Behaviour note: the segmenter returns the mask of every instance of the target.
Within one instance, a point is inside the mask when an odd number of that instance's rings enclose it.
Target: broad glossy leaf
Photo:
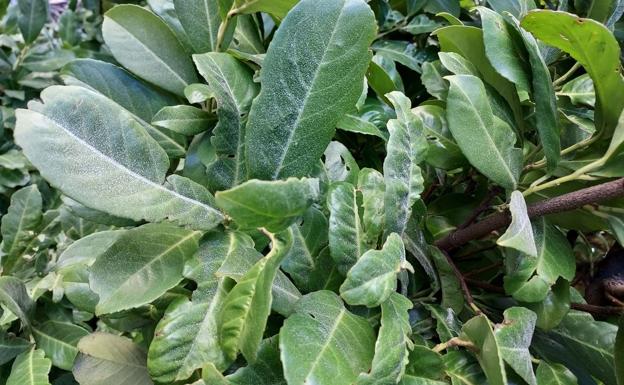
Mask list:
[[[40,325],[33,327],[33,334],[38,348],[44,351],[47,357],[51,359],[52,365],[65,370],[71,370],[78,352],[77,345],[80,339],[89,334],[89,331],[79,326],[70,323],[55,321],[48,321]]]
[[[370,370],[373,357],[375,337],[371,326],[366,320],[349,312],[336,294],[328,291],[318,291],[303,297],[296,306],[296,312],[287,319],[280,331],[279,341],[284,373],[289,385],[300,385],[311,383],[322,385],[350,385],[356,380],[359,374]]]
[[[78,345],[79,354],[73,369],[73,374],[80,385],[153,385],[146,366],[146,355],[137,345],[127,338],[111,334],[96,332],[81,339]]]
[[[591,107],[595,107],[596,95],[592,79],[588,74],[584,74],[564,84],[561,89],[557,94],[558,95],[568,97],[573,104],[578,105],[586,105]]]
[[[577,385],[577,379],[571,371],[561,364],[551,364],[541,361],[538,366],[536,373],[537,381],[538,385]]]
[[[419,164],[424,161],[428,146],[423,130],[423,123],[419,115],[414,114],[411,110],[411,102],[406,96],[398,92],[394,92],[385,96],[393,103],[398,119],[388,121],[388,128],[390,135],[387,145],[387,155],[383,163],[384,179],[386,186],[384,198],[385,214],[385,234],[395,233],[402,234],[405,230],[411,214],[411,208],[424,189],[424,181]]]
[[[0,333],[0,364],[3,365],[12,360],[20,354],[25,352],[31,348],[31,344],[28,340],[8,334],[3,332],[4,333]]]
[[[449,351],[443,358],[446,368],[446,373],[451,379],[452,385],[477,385],[486,383],[486,378],[478,362],[474,359],[472,355],[465,351]]]
[[[171,30],[161,19],[149,11],[136,5],[118,5],[106,13],[102,28],[104,40],[117,61],[134,74],[164,89],[179,95],[183,96],[185,87],[190,84],[198,82],[192,62],[176,37]]]
[[[359,213],[359,207],[357,199],[357,192],[354,186],[345,182],[333,184],[327,195],[327,205],[330,211],[329,226],[329,246],[332,258],[343,275],[346,275],[349,270],[357,261],[366,249],[366,241],[364,231]]]
[[[47,21],[49,12],[48,7],[48,0],[18,0],[17,2],[19,10],[19,16],[17,22],[20,31],[26,44],[29,44],[35,41]]]
[[[234,5],[233,14],[245,14],[259,12],[265,12],[274,16],[279,20],[284,18],[292,7],[296,5],[299,0],[235,0]]]
[[[149,123],[157,112],[168,105],[174,105],[178,103],[177,98],[137,79],[125,70],[110,63],[89,59],[78,59],[63,67],[62,74],[65,84],[85,87],[104,95],[135,116],[147,131],[171,157],[181,157],[185,155],[185,138],[166,129],[153,127]]]
[[[531,10],[536,8],[535,0],[488,0],[487,2],[489,6],[497,12],[501,14],[505,12],[511,13],[515,18],[521,18],[527,14]]]
[[[23,325],[29,328],[31,324],[31,316],[34,314],[35,304],[29,295],[23,282],[17,278],[10,276],[2,276],[0,279],[0,303],[12,313],[19,318]]]
[[[624,105],[624,81],[620,72],[620,47],[610,31],[602,24],[590,19],[583,19],[571,14],[559,11],[540,10],[531,12],[521,21],[521,26],[533,34],[539,39],[568,53],[583,66],[594,82],[597,103],[596,116],[596,126],[599,131],[604,130],[608,134],[613,132]]]
[[[256,250],[253,239],[244,233],[235,232],[233,233],[227,233],[228,241],[227,248],[216,252],[222,252],[225,256],[225,260],[216,273],[217,277],[228,277],[239,283],[243,278],[255,265],[259,260],[263,258],[262,254]],[[301,298],[301,294],[287,276],[280,270],[278,270],[272,286],[272,295],[273,299],[271,305],[272,310],[284,316],[287,316],[292,313],[295,303]],[[290,252],[292,247],[285,252]]]
[[[537,333],[533,343],[533,348],[536,348],[540,355],[554,362],[560,363],[572,370],[581,382],[590,375],[608,385],[613,385],[617,384],[614,368],[614,346],[617,330],[617,326],[606,322],[594,321],[590,314],[571,310],[558,327],[546,333]],[[567,354],[574,351],[573,355]]]
[[[422,381],[429,380],[439,380],[444,378],[444,372],[445,366],[442,355],[423,345],[414,345],[409,354],[409,361],[405,370],[405,375],[404,379],[410,379],[410,381],[406,381],[406,383],[413,383],[418,381],[417,379]]]
[[[374,55],[369,65],[366,79],[371,88],[376,92],[379,97],[384,98],[386,94],[396,90],[404,92],[404,87],[402,79],[397,70],[395,62],[387,57],[382,55]]]
[[[358,385],[373,385],[396,384],[403,375],[408,361],[409,350],[413,344],[409,337],[412,332],[408,312],[413,306],[410,300],[398,293],[392,293],[385,302],[381,304],[382,312],[381,321],[381,325],[375,346],[375,354],[373,359],[371,371],[367,373],[360,374],[356,383]]]
[[[504,234],[496,240],[498,245],[505,247],[513,248],[526,254],[532,257],[537,257],[537,250],[533,232],[527,210],[527,206],[522,193],[517,191],[512,192],[509,207],[512,219],[511,223]]]
[[[494,334],[500,350],[500,354],[505,362],[510,366],[530,385],[537,385],[529,351],[537,317],[532,311],[522,307],[513,307],[505,310],[503,322],[495,326]]]
[[[459,146],[472,165],[493,181],[508,189],[515,189],[522,166],[522,151],[514,146],[516,139],[512,130],[505,122],[494,115],[486,94],[484,85],[479,78],[469,75],[456,75],[446,77],[451,82],[447,102],[447,118],[450,129]]]
[[[255,264],[239,281],[228,294],[224,301],[223,307],[219,317],[218,325],[221,345],[227,357],[232,360],[236,358],[238,351],[241,351],[248,362],[256,361],[258,351],[264,332],[270,312],[272,300],[271,288],[278,269],[292,243],[292,239],[287,232],[281,235],[272,237],[272,245],[271,252]]]
[[[213,132],[214,136],[212,140],[218,159],[208,167],[207,174],[214,182],[216,189],[221,190],[233,187],[247,179],[247,169],[245,159],[245,130],[246,116],[249,112],[252,101],[257,94],[259,88],[252,78],[253,74],[251,70],[228,54],[218,53],[209,53],[201,55],[194,55],[193,59],[201,75],[206,79],[215,95],[217,102],[217,113],[219,121]]]
[[[519,47],[518,42],[512,34],[512,27],[506,23],[504,19],[501,15],[494,11],[485,7],[477,7],[481,17],[483,33],[483,39],[486,55],[490,62],[497,72],[507,79],[515,84],[519,93],[528,92],[529,88],[529,77],[526,70],[522,64],[526,59],[523,56],[523,48]]]
[[[105,97],[81,87],[49,87],[41,95],[44,105],[38,104],[30,110],[18,110],[15,137],[29,159],[52,185],[59,187],[65,194],[87,206],[111,214],[136,220],[160,221],[166,218],[177,223],[208,230],[221,222],[222,215],[198,195],[189,193],[186,189],[178,191],[170,189],[163,185],[169,164],[166,154],[131,115]],[[183,177],[171,176],[168,181],[180,181]],[[106,135],[102,135],[102,122],[106,122]],[[195,190],[200,191],[202,187],[197,185]],[[77,104],[83,107],[76,109]]]
[[[282,365],[280,359],[280,354],[278,340],[278,336],[266,339],[261,344],[258,353],[258,358],[255,362],[237,370],[235,373],[227,376],[227,380],[230,384],[237,385],[247,385],[251,384],[258,385],[287,385],[283,376]]]
[[[445,70],[440,61],[435,61],[431,62],[427,62],[423,63],[422,70],[421,80],[428,93],[440,100],[446,100],[448,92],[448,84],[443,77],[448,74]]]
[[[381,250],[369,250],[363,254],[348,272],[346,279],[340,288],[340,295],[349,305],[364,305],[368,307],[376,307],[384,303],[397,288],[397,276],[401,269],[409,266],[405,258],[405,249],[401,237],[395,233],[391,233],[387,238]]]
[[[11,373],[6,381],[6,385],[50,385],[48,376],[51,368],[51,363],[49,359],[45,358],[43,350],[33,348],[28,351],[21,354],[16,358],[11,368]]]
[[[370,58],[368,47],[375,34],[375,22],[373,13],[362,0],[301,0],[289,13],[280,26],[272,41],[264,61],[261,77],[262,83],[261,92],[252,105],[246,135],[246,152],[250,178],[272,179],[307,175],[318,160],[333,136],[336,124],[344,114],[354,107],[362,91],[362,83]],[[314,37],[316,44],[308,46],[304,53],[296,48]]]
[[[173,0],[175,12],[195,52],[200,53],[217,50],[217,38],[219,27],[221,23],[218,0],[201,0],[197,1]]]
[[[560,131],[558,123],[557,101],[549,70],[547,65],[541,53],[537,42],[532,36],[519,26],[519,22],[512,17],[506,15],[505,20],[508,25],[515,29],[522,40],[524,47],[527,51],[532,76],[531,89],[532,95],[535,105],[535,114],[536,126],[547,162],[548,169],[553,171],[559,162],[561,149],[560,136]]]
[[[158,298],[181,281],[184,264],[197,250],[200,233],[195,231],[186,230],[167,224],[149,224],[129,230],[120,236],[115,243],[102,254],[90,268],[90,285],[93,291],[99,295],[100,300],[96,308],[96,314],[107,314],[144,305]]]
[[[65,84],[83,86],[101,93],[144,121],[150,122],[155,114],[165,106],[178,104],[177,98],[137,79],[122,68],[106,62],[90,59],[77,59],[63,67],[61,74]]]
[[[405,66],[416,72],[421,72],[421,63],[425,60],[419,59],[416,45],[408,41],[390,40],[380,40],[373,43],[372,48],[376,54],[384,56]]]
[[[200,133],[209,129],[211,124],[216,121],[216,117],[204,110],[191,106],[182,105],[178,106],[167,106],[160,110],[152,119],[152,123],[156,126],[163,127],[183,135],[192,136]]]
[[[162,19],[171,30],[188,53],[193,50],[189,39],[179,19],[175,9],[173,0],[146,0],[150,10]]]
[[[328,242],[328,221],[322,212],[315,208],[311,207],[304,214],[302,218],[303,224],[292,224],[288,230],[293,238],[293,244],[286,256],[282,264],[282,269],[290,275],[299,288],[303,290],[310,290],[313,285],[311,281],[313,273],[317,270],[325,270],[325,266],[320,265],[319,257],[320,253],[326,246]]]
[[[36,184],[34,184],[23,188],[11,195],[11,203],[6,214],[2,216],[0,229],[2,236],[2,243],[1,245],[3,273],[10,273],[12,268],[27,250],[29,243],[36,235],[42,220],[42,198]]]
[[[241,228],[250,229],[263,227],[272,232],[278,232],[284,230],[306,211],[309,206],[318,198],[319,190],[318,180],[309,178],[290,178],[286,180],[272,181],[251,180],[229,190],[217,192],[216,197],[217,205],[227,213]]]
[[[412,18],[408,24],[400,29],[404,31],[416,35],[425,33],[429,33],[442,26],[442,24],[432,19],[424,14],[420,14]]]
[[[568,281],[562,278],[560,278],[551,288],[546,297],[543,301],[535,303],[523,303],[522,305],[531,310],[537,314],[537,320],[536,324],[538,328],[547,331],[552,329],[558,325],[568,312],[570,309],[570,285]]]
[[[466,337],[474,344],[478,347],[479,351],[476,355],[479,362],[487,378],[489,384],[494,385],[507,385],[507,377],[501,352],[492,329],[491,323],[485,315],[479,315],[466,322],[462,328],[462,336]]]
[[[477,68],[469,61],[459,54],[455,52],[439,52],[438,55],[442,64],[443,64],[445,68],[456,75],[471,75],[478,76],[479,72]]]
[[[517,91],[513,83],[509,81],[498,73],[490,63],[486,55],[482,30],[473,26],[453,25],[436,30],[434,33],[438,38],[443,52],[453,52],[459,54],[474,65],[480,73],[484,83],[492,87],[496,92],[489,91],[493,98],[496,93],[500,94],[509,105],[504,107],[513,111],[513,117],[507,122],[511,125],[522,127],[524,118]],[[494,113],[498,114],[495,108]]]

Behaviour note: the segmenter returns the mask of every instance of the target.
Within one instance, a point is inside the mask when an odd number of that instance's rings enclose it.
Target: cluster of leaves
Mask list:
[[[4,138],[0,185],[11,203],[1,221],[0,332],[0,382],[9,385],[145,385],[152,384],[201,385],[530,384],[624,384],[624,340],[613,319],[599,320],[571,306],[582,303],[583,278],[616,241],[624,244],[624,200],[617,199],[542,218],[529,218],[527,204],[624,175],[624,122],[618,123],[624,104],[624,82],[620,73],[619,23],[624,3],[599,0],[536,4],[531,0],[369,0],[149,0],[146,5],[117,5],[104,14],[102,37],[110,56],[95,53],[98,13],[70,6],[58,23],[45,28],[47,1],[18,1],[3,20],[8,34],[17,26],[25,38],[9,48],[3,98]],[[510,210],[510,227],[452,250],[440,246],[440,240],[494,211]],[[48,86],[24,108],[11,112],[60,75],[64,84]],[[20,174],[20,183],[6,184],[7,175]]]

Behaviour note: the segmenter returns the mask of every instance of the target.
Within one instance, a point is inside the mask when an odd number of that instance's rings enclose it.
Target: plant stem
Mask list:
[[[580,63],[576,62],[567,72],[558,78],[554,81],[553,82],[553,86],[557,86],[563,83],[569,79],[581,66]]]
[[[432,350],[438,353],[449,348],[458,346],[467,348],[474,351],[478,351],[479,350],[473,343],[469,341],[463,340],[457,337],[453,337],[447,341],[439,344],[435,346]]]
[[[478,315],[483,313],[476,305],[473,297],[461,272],[455,264],[451,257],[446,251],[442,250],[442,252],[445,256],[454,273],[460,284],[462,290],[464,294],[465,299],[467,303],[473,312]]]
[[[624,314],[624,307],[608,306],[600,306],[587,304],[577,303],[571,303],[571,309],[588,312],[588,313],[605,316],[614,315],[620,315]]]
[[[528,214],[530,218],[535,218],[550,214],[558,213],[575,209],[580,208],[588,204],[594,204],[603,201],[619,197],[624,196],[624,177],[613,181],[604,183],[549,199],[544,200],[528,206]],[[439,240],[434,244],[443,251],[449,251],[465,244],[475,239],[479,239],[500,228],[509,225],[511,218],[508,210],[488,216],[488,217],[464,229],[459,229]]]
[[[549,188],[558,186],[564,183],[582,178],[585,174],[601,167],[606,163],[606,159],[607,158],[603,157],[585,166],[580,168],[573,173],[566,176],[555,179],[549,182],[532,186],[523,192],[523,194],[525,197],[535,192]]]

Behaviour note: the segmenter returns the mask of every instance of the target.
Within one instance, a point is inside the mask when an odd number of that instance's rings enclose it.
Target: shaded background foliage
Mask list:
[[[231,0],[119,2],[19,0],[1,5],[0,78],[2,125],[0,133],[0,265],[0,383],[17,384],[341,384],[624,384],[624,340],[616,325],[624,307],[624,223],[622,150],[624,123],[619,122],[624,101],[621,65],[624,3],[619,1],[447,0]],[[538,216],[534,204],[596,185],[588,200],[579,194],[566,196],[566,211],[544,203]],[[479,233],[474,227],[489,220],[494,224]]]

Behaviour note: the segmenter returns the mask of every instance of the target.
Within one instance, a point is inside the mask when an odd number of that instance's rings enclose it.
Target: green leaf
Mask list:
[[[284,19],[284,18],[292,7],[296,5],[299,0],[235,0],[235,7],[232,11],[232,14],[246,14],[260,12],[265,12],[274,16],[279,20]]]
[[[447,117],[449,128],[462,151],[473,166],[493,181],[508,189],[515,189],[522,166],[522,151],[514,147],[516,138],[512,130],[505,122],[494,115],[485,91],[485,87],[479,78],[469,75],[456,75],[445,77],[450,81],[450,86],[447,101]]]
[[[140,348],[127,338],[106,333],[96,332],[81,339],[78,345],[79,354],[73,369],[73,374],[77,382],[83,385],[153,385],[146,366],[146,355]]]
[[[129,230],[120,236],[114,244],[98,257],[95,263],[91,266],[89,279],[92,290],[99,295],[100,299],[96,309],[96,314],[107,314],[137,307],[150,302],[158,298],[181,281],[185,261],[198,249],[199,232],[186,230],[167,224],[148,224],[137,228]]]
[[[70,323],[55,321],[48,321],[38,326],[33,327],[33,334],[38,348],[44,351],[46,356],[51,359],[52,365],[65,370],[71,370],[78,353],[77,345],[80,339],[89,334],[89,331],[79,326]]]
[[[536,324],[538,328],[547,331],[552,329],[557,326],[566,315],[570,309],[570,285],[568,281],[562,278],[560,278],[551,288],[546,297],[543,301],[535,303],[523,303],[522,305],[531,310],[537,314],[537,320]]]
[[[444,253],[435,247],[429,247],[429,253],[434,263],[441,283],[442,295],[442,299],[441,306],[444,308],[450,308],[457,314],[461,313],[464,305],[464,298],[459,281],[452,267]]]
[[[178,106],[167,106],[160,110],[152,119],[152,125],[166,128],[183,135],[192,136],[204,132],[210,128],[210,124],[216,122],[216,117],[209,113],[201,109],[191,106],[182,105]]]
[[[409,362],[406,367],[404,379],[410,378],[411,381],[405,381],[408,383],[418,382],[417,379],[422,381],[427,380],[438,380],[443,378],[445,366],[442,355],[423,345],[414,345],[409,355]]]
[[[357,192],[354,186],[345,182],[340,182],[332,185],[327,195],[327,205],[330,211],[329,228],[329,246],[332,258],[336,264],[341,274],[346,275],[349,270],[357,261],[366,249],[365,236],[360,217],[357,199]]]
[[[31,318],[34,312],[35,304],[29,295],[24,284],[20,279],[10,276],[2,276],[0,279],[0,303],[13,314],[18,317],[24,326],[30,329],[31,322]]]
[[[2,244],[1,245],[3,273],[10,273],[13,267],[27,250],[29,243],[36,235],[42,220],[42,198],[36,184],[34,184],[23,188],[14,193],[11,197],[11,203],[6,214],[2,216],[1,223]]]
[[[388,122],[388,128],[390,135],[387,145],[387,155],[384,161],[384,181],[386,185],[384,198],[385,214],[385,235],[394,232],[400,234],[404,232],[411,214],[411,208],[424,189],[424,181],[419,164],[424,160],[428,146],[423,130],[423,124],[421,118],[410,110],[411,106],[410,100],[404,95],[398,92],[394,92],[385,96],[393,103],[398,118]]]
[[[504,12],[508,12],[512,14],[515,18],[521,18],[527,14],[531,10],[536,8],[535,0],[488,0],[487,2],[490,7],[500,14],[504,14]]]
[[[279,232],[285,229],[304,213],[307,209],[318,197],[319,191],[318,180],[309,178],[290,178],[286,180],[272,181],[251,180],[229,190],[217,192],[216,197],[217,205],[227,213],[242,229],[253,229],[263,227],[272,232]]]
[[[271,288],[280,265],[292,243],[292,238],[286,232],[285,239],[281,236],[271,236],[272,248],[270,253],[259,261],[245,274],[228,294],[224,301],[218,324],[221,345],[228,359],[235,360],[239,349],[248,362],[255,362],[270,311],[272,301]]]
[[[486,378],[478,363],[470,354],[464,351],[449,351],[443,358],[447,374],[451,379],[453,385],[477,385],[486,383]]]
[[[287,385],[283,377],[282,366],[280,359],[280,354],[277,336],[266,339],[262,342],[258,351],[258,358],[255,362],[237,370],[235,373],[227,376],[227,380],[234,385],[247,385],[251,384],[258,385]]]
[[[416,35],[425,33],[429,33],[442,26],[442,24],[432,19],[424,14],[420,14],[412,18],[408,24],[401,28],[401,30],[411,34]]]
[[[48,7],[48,0],[18,0],[17,3],[19,11],[19,16],[17,22],[20,31],[26,44],[29,44],[35,41],[47,21],[49,12]]]
[[[384,213],[385,215],[384,203],[385,187],[383,175],[376,170],[368,168],[364,168],[360,170],[358,178],[358,188],[362,193],[362,209],[363,207],[362,222],[367,242],[371,245],[376,245],[378,240],[382,233],[384,224]]]
[[[558,95],[568,97],[573,104],[578,105],[584,105],[594,107],[596,100],[596,96],[592,79],[588,74],[584,74],[564,84],[561,89],[557,94]]]
[[[367,372],[371,368],[375,339],[372,328],[366,320],[349,312],[336,294],[328,291],[318,291],[305,296],[298,302],[295,313],[286,320],[280,331],[280,348],[285,377],[289,385],[301,385],[311,383],[322,385],[350,385],[355,381],[360,373]]]
[[[134,74],[147,81],[173,93],[183,96],[185,87],[190,84],[198,82],[193,65],[181,44],[168,26],[159,18],[148,10],[135,5],[118,5],[106,13],[102,29],[104,39],[116,60]]]
[[[616,380],[614,366],[614,346],[618,329],[616,325],[604,322],[594,321],[590,314],[571,310],[558,327],[546,333],[538,333],[533,341],[533,347],[538,351],[540,355],[552,361],[562,363],[568,368],[573,369],[578,377],[591,375],[592,376],[608,385],[616,385]],[[575,352],[571,356],[570,352]]]
[[[6,385],[50,385],[48,376],[51,368],[51,364],[50,360],[44,357],[44,351],[33,348],[28,351],[21,354],[16,358],[11,368],[11,373],[6,381]]]
[[[423,63],[422,70],[421,80],[428,93],[440,100],[446,100],[448,92],[448,84],[443,78],[446,72],[439,61],[434,61],[432,62],[427,62]]]
[[[389,40],[378,40],[371,47],[377,55],[381,55],[405,66],[416,72],[421,72],[421,65],[422,59],[419,60],[416,45],[407,41]]]
[[[545,299],[548,293],[548,288],[554,284],[560,276],[569,281],[573,280],[575,273],[575,259],[574,254],[565,236],[556,228],[543,218],[535,219],[532,229],[534,236],[537,253],[535,258],[523,254],[507,256],[506,264],[511,268],[505,276],[505,290],[518,300],[528,302],[539,302]]]
[[[602,24],[590,19],[583,19],[565,12],[545,10],[531,11],[521,22],[521,26],[533,34],[539,39],[568,53],[583,66],[594,82],[597,103],[596,116],[596,126],[598,131],[604,131],[608,134],[612,133],[617,124],[618,119],[624,106],[624,81],[620,72],[620,48],[612,33]]]
[[[38,104],[30,110],[18,110],[15,137],[25,154],[51,184],[60,187],[65,194],[87,206],[117,216],[139,220],[161,221],[166,218],[176,223],[206,230],[214,227],[222,220],[222,215],[207,203],[194,194],[189,196],[187,191],[172,190],[163,185],[169,164],[166,154],[131,115],[105,97],[83,88],[72,86],[59,87],[55,86],[47,88],[41,95],[44,105]],[[107,124],[106,135],[101,135],[101,124]],[[183,177],[170,177],[169,182],[179,180]],[[196,185],[198,191],[202,190],[202,186]],[[74,105],[82,105],[79,110]]]
[[[217,102],[217,113],[219,121],[213,132],[214,136],[212,140],[218,159],[208,167],[207,174],[210,179],[215,181],[215,190],[222,190],[233,187],[246,180],[247,172],[245,157],[245,123],[252,101],[258,93],[259,88],[257,84],[253,82],[253,74],[251,70],[228,54],[218,53],[210,53],[201,55],[194,55],[193,59],[201,75],[206,79],[215,95]]]
[[[195,52],[200,53],[218,50],[217,39],[221,18],[219,12],[218,0],[205,0],[195,1],[173,0],[176,14]]]
[[[381,250],[369,250],[363,254],[348,272],[346,280],[340,288],[340,295],[349,305],[364,305],[370,308],[379,306],[387,300],[397,287],[397,276],[402,268],[411,268],[405,258],[405,249],[400,236],[392,232],[387,238]]]
[[[512,34],[512,27],[506,23],[503,17],[496,12],[485,7],[481,6],[477,8],[481,17],[483,33],[483,41],[487,58],[498,73],[516,85],[519,93],[527,93],[529,89],[529,78],[522,64],[525,60],[523,49],[518,43],[523,44],[516,40]]]
[[[472,62],[467,60],[462,56],[455,52],[439,52],[438,55],[442,64],[443,64],[445,68],[456,75],[468,75],[479,76],[479,72]]]
[[[107,97],[132,114],[167,153],[171,157],[179,158],[185,155],[185,138],[166,129],[157,128],[149,124],[156,113],[164,107],[179,103],[175,97],[139,80],[121,68],[109,63],[90,59],[78,59],[65,66],[61,73],[66,85],[77,85],[93,90]]]
[[[397,293],[393,293],[381,305],[382,310],[381,325],[375,346],[375,352],[370,373],[360,373],[356,383],[358,385],[370,385],[396,384],[403,375],[408,361],[409,349],[411,349],[413,344],[409,337],[412,333],[408,311],[414,306],[409,299]]]
[[[507,377],[501,352],[498,345],[489,320],[485,315],[479,315],[466,322],[462,328],[462,336],[468,338],[472,343],[476,345],[479,351],[476,355],[479,362],[487,378],[489,384],[494,385],[507,385]]]
[[[0,365],[4,365],[14,359],[16,356],[29,350],[32,344],[27,340],[2,332],[4,333],[0,333]]]
[[[563,365],[557,364],[551,364],[541,361],[537,369],[537,383],[540,385],[577,385],[577,379],[571,371]]]
[[[313,286],[312,278],[315,271],[320,270],[326,272],[326,266],[320,266],[320,253],[326,246],[328,242],[328,221],[322,212],[315,208],[311,207],[304,214],[302,218],[304,224],[292,224],[288,230],[293,238],[293,244],[287,253],[281,267],[293,280],[300,289],[309,291]]]
[[[496,325],[494,334],[500,350],[500,354],[505,362],[511,366],[529,385],[537,385],[529,351],[537,317],[532,311],[522,307],[513,307],[505,310],[503,323]]]
[[[535,105],[535,112],[536,126],[544,151],[548,168],[551,172],[556,167],[560,159],[561,144],[558,120],[557,100],[548,67],[541,53],[538,43],[532,36],[519,26],[519,22],[514,17],[506,16],[504,21],[517,31],[528,53],[529,64],[531,68],[532,82],[532,95]]]
[[[250,177],[262,179],[274,179],[292,176],[305,176],[316,163],[333,137],[336,124],[344,114],[353,108],[361,94],[363,79],[371,57],[367,49],[375,34],[375,22],[373,13],[362,0],[301,0],[289,13],[280,26],[272,41],[263,64],[261,79],[262,87],[259,95],[254,101],[250,113],[246,136],[246,151]],[[297,47],[309,41],[311,37],[317,37],[315,45],[309,45],[304,54]]]
[[[537,250],[533,232],[527,210],[527,205],[521,192],[517,191],[512,191],[509,207],[512,219],[511,223],[504,234],[496,240],[498,245],[515,249],[524,253],[531,257],[537,257]]]
[[[398,72],[394,61],[382,55],[374,55],[369,65],[366,79],[372,89],[383,99],[387,93],[397,90],[404,91],[404,87],[402,79]]]

